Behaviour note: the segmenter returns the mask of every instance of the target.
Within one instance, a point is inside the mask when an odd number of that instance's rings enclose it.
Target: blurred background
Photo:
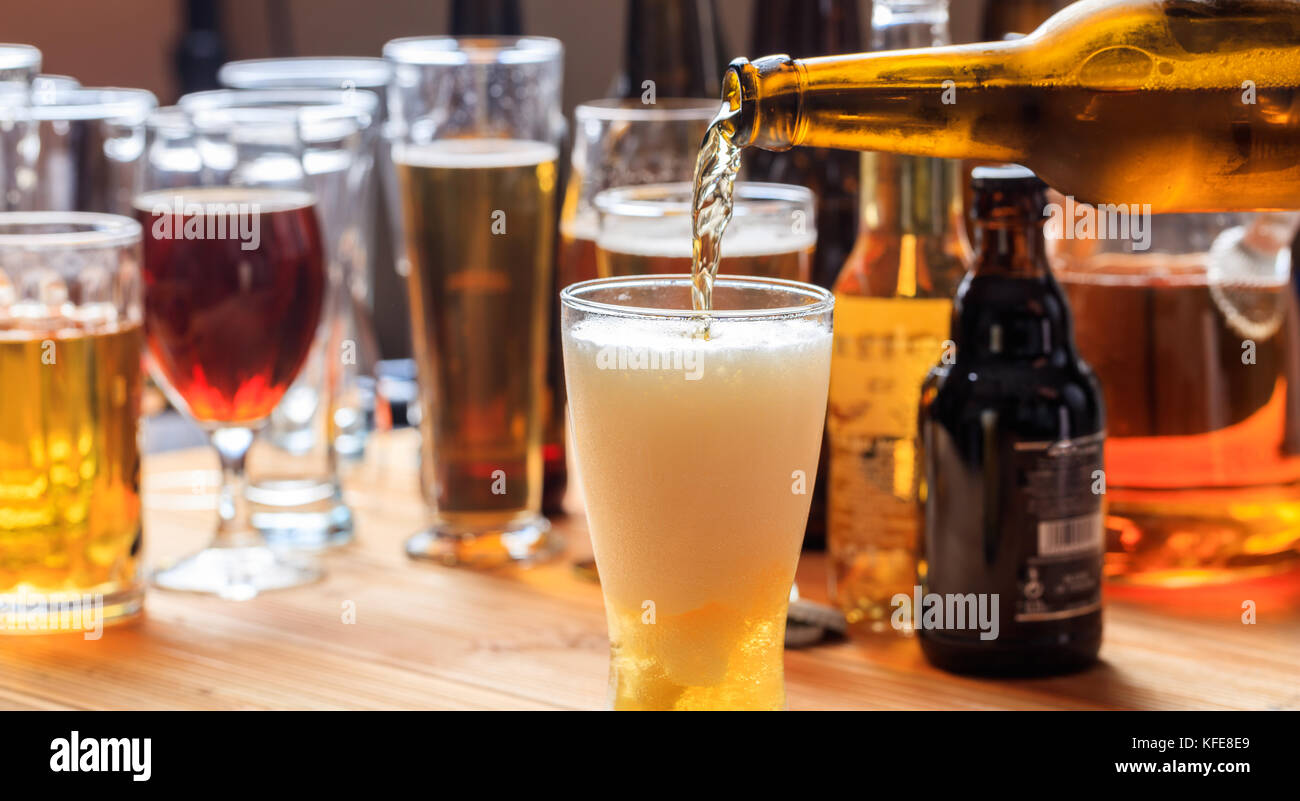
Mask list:
[[[152,91],[163,105],[172,103],[185,91],[216,87],[198,84],[206,70],[211,78],[222,61],[269,57],[337,55],[379,56],[383,43],[395,37],[448,33],[451,0],[232,0],[159,0],[122,4],[105,3],[98,0],[47,0],[36,15],[25,0],[2,0],[6,41],[33,43],[44,52],[44,72],[76,76],[84,85],[141,87]],[[566,113],[583,100],[605,96],[621,61],[627,3],[611,0],[521,0],[524,33],[558,37],[566,47],[564,99]],[[716,0],[728,57],[765,55],[749,52],[752,8],[770,0]],[[976,41],[979,19],[988,0],[952,0],[952,34],[955,42]],[[860,0],[860,23],[865,34],[870,22],[870,0]],[[183,80],[180,64],[184,63],[188,78]]]

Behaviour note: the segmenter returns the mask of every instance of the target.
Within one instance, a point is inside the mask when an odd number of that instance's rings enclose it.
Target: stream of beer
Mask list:
[[[712,292],[721,257],[721,239],[732,217],[734,183],[740,167],[741,148],[734,144],[731,137],[732,129],[728,123],[734,112],[725,104],[707,131],[697,158],[694,178],[693,197],[692,305],[694,310],[707,313],[712,310]]]

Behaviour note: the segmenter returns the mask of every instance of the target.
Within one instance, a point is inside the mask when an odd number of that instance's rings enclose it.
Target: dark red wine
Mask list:
[[[326,281],[322,240],[311,194],[298,191],[226,187],[167,190],[140,195],[134,205],[143,229],[146,339],[154,359],[169,384],[199,422],[246,423],[268,416],[299,372],[313,342],[321,314]]]

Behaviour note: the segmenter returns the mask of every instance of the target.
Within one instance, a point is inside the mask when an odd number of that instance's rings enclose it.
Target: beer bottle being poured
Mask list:
[[[734,146],[781,150],[795,146],[829,147],[1025,164],[1058,190],[1083,202],[1149,204],[1153,212],[1277,209],[1300,208],[1300,3],[1289,0],[1080,0],[1054,16],[1027,37],[1013,41],[798,60],[780,56],[733,61],[724,78],[723,94],[732,111],[722,121]]]

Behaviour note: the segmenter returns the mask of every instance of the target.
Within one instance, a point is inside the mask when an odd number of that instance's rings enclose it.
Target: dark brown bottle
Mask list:
[[[860,156],[854,152],[815,148],[799,148],[785,152],[754,150],[747,154],[750,180],[803,185],[812,190],[817,199],[816,212],[818,239],[813,262],[812,281],[830,289],[852,246],[857,233]],[[826,0],[819,2],[804,0],[758,0],[754,9],[751,52],[754,56],[781,53],[800,58],[860,52],[863,46],[857,0]]]
[[[518,36],[523,34],[522,16],[518,0],[453,0],[451,11],[451,35],[458,36],[491,35],[489,36]]]
[[[720,81],[729,57],[724,43],[714,0],[629,0],[626,19],[623,62],[609,94],[614,97],[631,98],[647,97],[647,81],[653,82],[654,97],[711,98],[720,96]]]
[[[860,158],[857,152],[816,148],[798,148],[784,152],[751,150],[745,154],[749,180],[801,185],[810,188],[816,197],[817,244],[814,253],[811,280],[829,290],[853,246],[857,234]],[[751,51],[756,56],[779,52],[798,58],[859,52],[863,46],[857,0],[825,0],[817,3],[806,0],[756,0],[753,13]],[[824,442],[819,461],[803,548],[822,551],[826,546],[827,518],[826,486],[829,470],[828,448]]]
[[[923,533],[918,563],[921,594],[941,598],[948,609],[973,600],[990,611],[983,627],[948,613],[929,621],[913,610],[923,653],[933,665],[956,672],[1007,675],[1051,674],[1079,669],[1095,661],[1101,641],[1102,519],[1104,420],[1102,392],[1091,370],[1076,354],[1070,309],[1046,262],[1044,234],[1046,186],[1026,168],[1011,166],[978,168],[974,175],[976,258],[955,297],[951,332],[952,354],[926,380],[919,412],[925,477]]]

